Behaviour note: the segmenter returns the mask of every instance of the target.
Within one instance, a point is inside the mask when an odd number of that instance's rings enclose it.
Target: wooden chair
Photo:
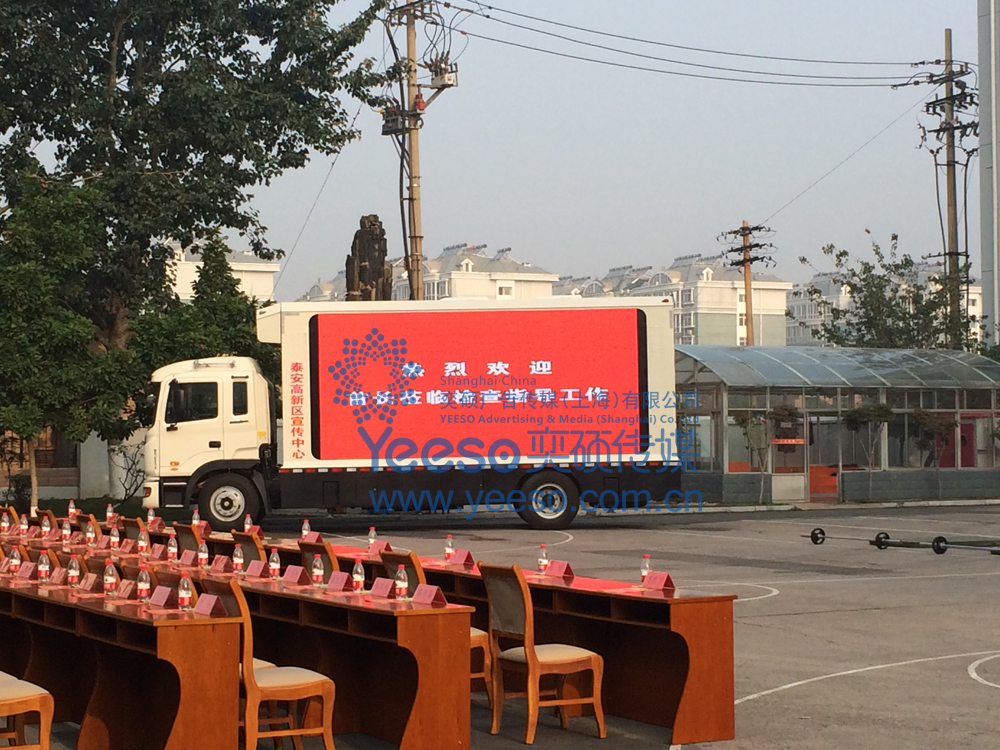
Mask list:
[[[394,578],[398,565],[402,564],[407,573],[408,583],[411,596],[417,585],[427,583],[425,572],[416,553],[412,551],[406,553],[382,549],[380,555],[388,578]],[[485,681],[488,700],[491,706],[493,701],[492,656],[492,651],[488,632],[475,627],[470,626],[470,651],[482,650],[483,660],[483,671],[471,672],[470,679],[481,679]]]
[[[255,533],[248,534],[244,532],[234,529],[230,531],[235,543],[240,543],[244,555],[244,559],[246,563],[256,560],[267,561],[267,554],[264,547],[262,539]]]
[[[593,705],[599,737],[606,738],[606,729],[601,697],[603,670],[603,658],[598,654],[576,646],[560,644],[535,644],[532,600],[525,578],[519,566],[506,567],[480,563],[479,568],[487,590],[491,641],[494,659],[491,734],[499,733],[504,697],[527,697],[528,709],[525,743],[532,744],[535,737],[539,708],[545,706],[558,707],[561,727],[568,728],[569,716],[564,708],[570,705]],[[565,698],[563,688],[566,676],[588,671],[592,673],[592,693],[590,697]],[[503,674],[505,670],[526,676],[527,693],[504,693]],[[540,681],[543,675],[557,675],[559,684],[555,691],[546,691],[546,696],[555,694],[554,698],[542,700]],[[499,643],[500,638],[522,642],[521,646],[500,650]]]
[[[324,564],[324,583],[328,582],[331,574],[340,570],[338,558],[333,550],[332,545],[329,541],[323,540],[317,543],[307,542],[300,540],[298,542],[299,549],[302,553],[302,566],[311,574],[313,560],[318,553]]]
[[[9,745],[15,745],[22,750],[50,750],[51,727],[54,710],[54,701],[52,696],[42,688],[0,672],[0,716],[8,716],[6,729],[0,731],[0,739],[6,739]],[[24,734],[25,714],[37,713],[39,717],[39,742],[35,744],[26,744]]]
[[[52,529],[57,529],[62,527],[59,519],[54,512],[49,508],[44,509],[39,509],[39,517],[44,516],[48,517]]]
[[[138,541],[139,533],[146,530],[145,522],[140,518],[133,518],[121,517],[121,522],[122,528],[125,534],[126,538]]]
[[[179,551],[182,552],[190,550],[197,552],[202,540],[201,534],[198,528],[190,524],[183,524],[175,521],[172,525],[176,532]]]
[[[325,750],[334,750],[333,729],[333,712],[336,688],[332,680],[317,672],[301,668],[276,666],[263,669],[254,669],[252,624],[248,605],[237,580],[228,580],[229,592],[225,597],[217,593],[219,581],[205,579],[206,591],[220,596],[229,614],[239,613],[243,625],[242,672],[246,697],[244,717],[245,747],[256,748],[259,739],[291,737],[297,748],[301,746],[301,736],[320,736]],[[299,726],[297,704],[301,699],[313,704],[317,699],[322,703],[317,711],[310,711],[310,705],[306,706],[304,716],[307,720],[312,717],[318,718],[321,726]],[[275,716],[272,710],[267,717],[260,717],[261,703],[288,702],[288,715],[284,717]],[[262,724],[266,726],[288,724],[284,728],[259,731]]]
[[[86,530],[87,520],[92,524],[96,535],[96,539],[99,540],[103,537],[102,525],[97,519],[94,514],[90,514],[81,522],[81,530],[85,532]]]

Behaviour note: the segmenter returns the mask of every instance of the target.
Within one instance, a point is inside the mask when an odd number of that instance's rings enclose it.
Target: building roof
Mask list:
[[[1000,388],[1000,363],[975,353],[950,350],[903,350],[848,348],[748,347],[677,345],[677,384],[722,383],[730,387],[872,387],[909,388]]]
[[[743,277],[743,272],[741,268],[730,266],[727,257],[723,254],[712,256],[704,256],[699,254],[678,257],[670,266],[669,270],[679,274],[679,280],[688,283],[700,281],[705,268],[712,268],[713,281],[741,281]],[[771,274],[752,271],[752,279],[756,281],[788,283],[782,279]]]

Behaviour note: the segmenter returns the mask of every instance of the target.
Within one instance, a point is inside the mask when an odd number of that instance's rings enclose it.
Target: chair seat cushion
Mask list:
[[[270,667],[254,673],[254,679],[260,688],[267,688],[288,687],[298,685],[305,685],[330,680],[324,675],[314,671],[296,667]]]
[[[18,700],[47,694],[46,690],[34,684],[20,680],[15,679],[13,680],[4,680],[0,681],[0,702],[5,701]]]
[[[273,668],[276,666],[274,663],[264,660],[256,658],[253,658],[253,668],[255,672],[262,669]],[[243,680],[243,668],[241,663],[240,666],[240,679]]]
[[[534,649],[539,662],[544,663],[565,662],[588,658],[596,655],[595,652],[576,646],[560,644],[544,644],[542,645],[535,645]],[[525,649],[521,646],[501,651],[499,659],[522,663],[526,663]]]
[[[470,627],[470,638],[484,637],[488,635],[487,631],[485,631],[475,627]]]

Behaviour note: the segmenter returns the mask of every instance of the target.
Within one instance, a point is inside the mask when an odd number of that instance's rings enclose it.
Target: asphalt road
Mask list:
[[[636,579],[642,551],[650,553],[657,569],[667,569],[680,587],[735,594],[736,712],[737,740],[713,747],[751,750],[783,748],[806,750],[953,748],[995,749],[1000,722],[1000,596],[1000,556],[954,550],[942,556],[920,550],[878,550],[862,542],[830,539],[820,547],[799,536],[820,525],[828,534],[869,538],[883,530],[896,537],[928,540],[942,534],[953,540],[1000,536],[1000,506],[972,508],[856,509],[772,513],[702,514],[669,517],[624,515],[579,519],[569,531],[529,531],[516,517],[497,515],[469,522],[458,516],[375,518],[380,535],[397,548],[412,548],[420,554],[441,554],[445,532],[454,534],[456,546],[469,548],[477,559],[533,566],[538,543],[547,543],[552,558],[569,560],[577,574],[628,580]],[[577,718],[563,731],[553,717],[542,716],[535,744],[539,747],[610,750],[667,746],[667,731],[609,717],[607,740],[597,740],[593,719]],[[523,747],[524,700],[507,701],[501,735],[491,737],[484,693],[473,696],[472,750]],[[371,516],[351,515],[311,520],[313,528],[348,543],[364,541]],[[363,736],[337,736],[337,750],[372,750],[390,746]],[[270,519],[269,531],[297,533],[297,519]],[[72,747],[72,726],[58,727],[63,747]]]

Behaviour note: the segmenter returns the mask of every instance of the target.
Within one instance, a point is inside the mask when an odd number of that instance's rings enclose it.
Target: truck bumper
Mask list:
[[[147,508],[160,508],[160,494],[159,481],[146,481],[143,485],[143,490],[142,507]]]

